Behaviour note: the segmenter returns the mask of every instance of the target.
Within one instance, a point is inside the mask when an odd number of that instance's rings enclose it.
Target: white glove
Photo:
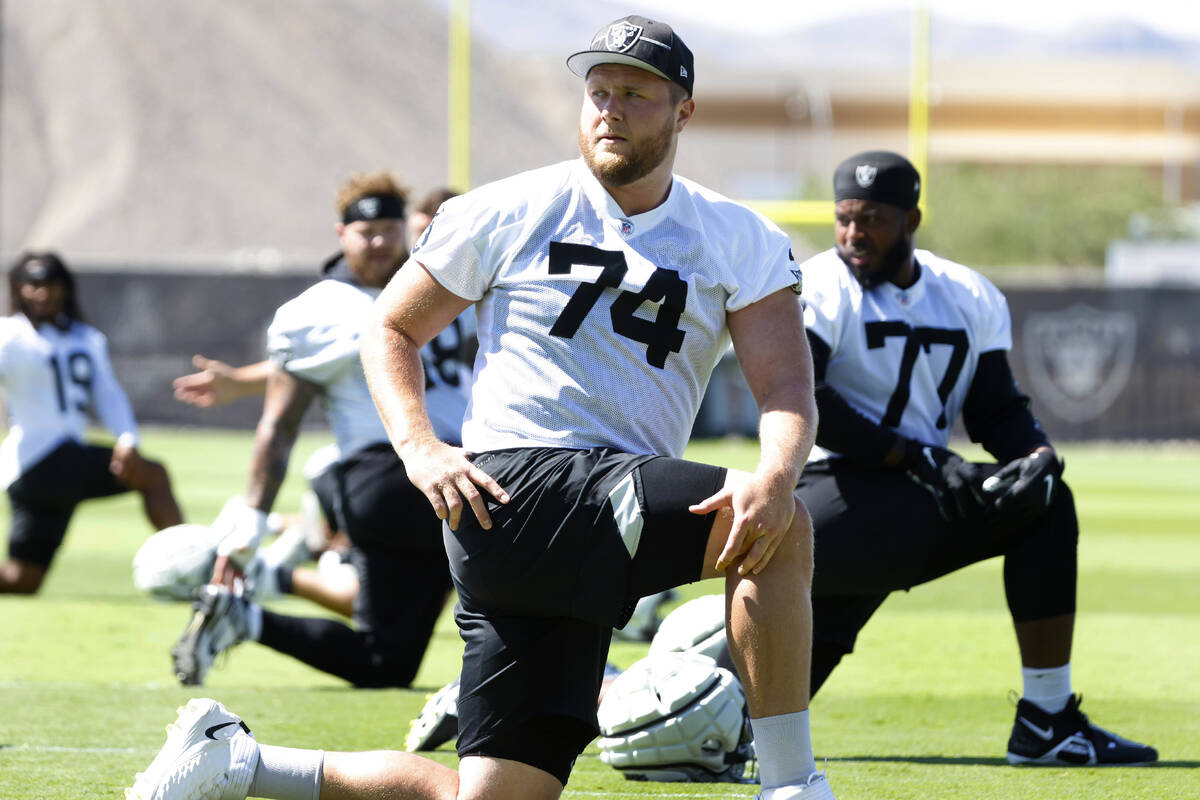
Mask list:
[[[269,513],[243,505],[239,508],[226,510],[222,516],[228,513],[226,530],[218,543],[217,552],[218,556],[226,556],[238,569],[243,570],[254,556],[265,534],[269,529]]]

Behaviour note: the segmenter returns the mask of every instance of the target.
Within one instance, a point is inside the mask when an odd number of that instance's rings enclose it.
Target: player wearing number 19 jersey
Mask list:
[[[814,627],[812,690],[816,692],[842,657],[852,651],[858,632],[891,591],[916,586],[992,556],[1004,556],[1004,585],[1021,656],[1024,688],[1008,749],[1009,762],[1059,765],[1145,763],[1158,758],[1155,749],[1127,741],[1087,722],[1070,687],[1070,656],[1075,607],[1077,523],[1072,495],[1061,479],[1062,465],[1015,383],[1006,357],[1011,343],[1009,309],[1001,292],[976,271],[912,247],[919,220],[919,177],[910,162],[891,152],[866,152],[847,159],[835,171],[836,246],[802,264],[806,328],[813,354],[820,421],[816,444],[797,491],[814,517],[816,572],[813,591]],[[970,464],[947,448],[952,428],[961,412],[967,433],[999,462]]]
[[[138,431],[132,408],[111,367],[105,335],[81,319],[72,275],[56,253],[43,252],[22,254],[9,272],[13,315],[0,320],[0,381],[11,427],[0,448],[0,484],[6,488],[13,510],[8,562],[0,566],[0,592],[36,592],[60,545],[79,501],[135,490],[143,495],[146,514],[157,528],[182,522],[165,469],[137,453]],[[92,413],[118,438],[113,447],[88,444],[83,440]]]

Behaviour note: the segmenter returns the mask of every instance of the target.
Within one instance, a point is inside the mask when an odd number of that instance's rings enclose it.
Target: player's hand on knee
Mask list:
[[[408,448],[402,456],[409,480],[425,494],[439,519],[446,520],[452,531],[458,529],[465,502],[484,529],[491,529],[492,521],[481,489],[501,503],[507,503],[510,497],[493,478],[470,461],[463,449],[437,442],[420,448]]]
[[[716,570],[723,571],[740,559],[737,570],[740,575],[759,574],[768,564],[790,528],[796,507],[794,497],[789,488],[781,489],[762,477],[730,470],[725,485],[714,495],[688,508],[692,513],[705,514],[724,508],[732,509],[734,516],[725,545],[716,562]]]
[[[983,483],[985,502],[997,513],[1017,524],[1032,520],[1049,508],[1061,479],[1064,463],[1050,448],[1041,448],[1028,455],[1011,461]]]
[[[903,466],[909,478],[932,496],[942,517],[948,521],[959,521],[980,513],[984,507],[984,497],[981,486],[982,477],[978,465],[966,461],[952,451],[941,447],[910,441],[906,447]]]
[[[128,487],[136,490],[141,488],[145,482],[145,475],[147,464],[133,446],[118,443],[113,446],[113,452],[109,467],[112,474]]]

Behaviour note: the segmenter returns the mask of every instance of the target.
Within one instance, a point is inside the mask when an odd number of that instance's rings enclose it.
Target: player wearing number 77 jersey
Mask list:
[[[1072,494],[1060,478],[1063,466],[1014,381],[1006,356],[1012,341],[1007,303],[998,289],[975,271],[912,246],[919,222],[919,176],[907,159],[879,150],[850,157],[835,172],[836,246],[803,263],[805,321],[814,361],[820,422],[816,446],[797,490],[814,518],[817,571],[813,591],[814,625],[812,688],[815,694],[844,654],[852,651],[858,632],[891,591],[921,584],[981,560],[1003,555],[1005,588],[1021,657],[1024,686],[1006,756],[1012,764],[1142,764],[1158,759],[1154,748],[1130,742],[1088,723],[1071,688],[1070,659],[1075,613],[1077,522]],[[1000,462],[991,464],[968,463],[947,448],[952,426],[961,411],[968,434]]]
[[[59,256],[51,252],[25,252],[16,261],[8,273],[13,315],[0,319],[0,379],[11,427],[0,448],[0,485],[5,486],[13,509],[7,562],[0,564],[0,593],[36,593],[64,537],[76,506],[83,500],[137,490],[142,496],[145,514],[157,529],[183,522],[164,466],[141,456],[137,450],[138,432],[132,408],[111,367],[105,335],[83,320],[72,274]],[[112,447],[84,443],[84,433],[93,412],[118,440]]]

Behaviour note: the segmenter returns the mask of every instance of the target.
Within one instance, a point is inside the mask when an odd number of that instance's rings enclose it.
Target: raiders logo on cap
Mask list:
[[[643,31],[643,27],[624,20],[621,20],[609,26],[605,38],[605,46],[610,51],[623,52],[635,44]]]
[[[888,151],[868,151],[851,156],[840,163],[834,173],[834,201],[857,199],[888,204],[907,211],[916,207],[920,196],[920,178],[915,168],[904,156]]]
[[[694,83],[694,58],[690,50],[667,24],[636,15],[630,15],[609,24],[596,33],[587,49],[573,54],[567,59],[568,68],[581,77],[586,77],[591,69],[600,64],[622,64],[646,70],[679,85],[691,96]]]

